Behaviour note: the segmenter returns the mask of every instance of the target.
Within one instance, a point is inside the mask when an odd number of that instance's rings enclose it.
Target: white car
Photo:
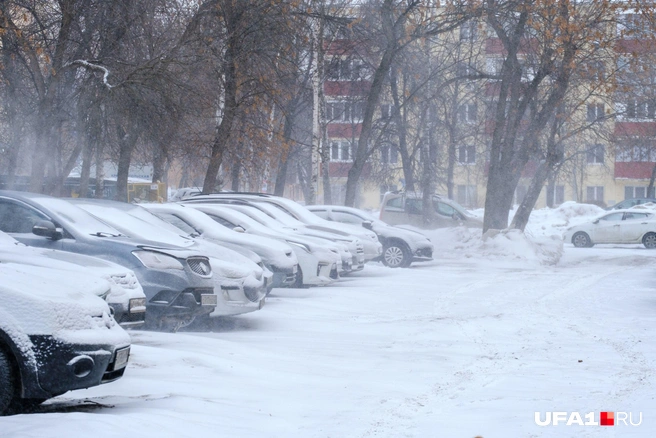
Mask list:
[[[287,243],[292,247],[298,259],[299,269],[294,287],[307,286],[316,286],[330,284],[339,278],[338,266],[341,262],[339,250],[335,247],[307,236],[302,236],[291,234],[283,234],[266,227],[242,213],[217,204],[196,203],[188,205],[203,212],[219,223],[233,230],[270,238]]]
[[[301,222],[311,229],[330,233],[349,238],[357,237],[363,245],[363,253],[365,261],[373,260],[381,256],[382,252],[382,246],[374,232],[360,227],[353,226],[346,224],[338,224],[323,219],[315,215],[295,201],[281,197],[265,194],[218,193],[220,194],[200,195],[188,198],[183,202],[195,205],[197,203],[210,203],[214,200],[221,199],[231,199],[242,200],[250,202],[265,203],[272,205]]]
[[[133,271],[114,263],[96,257],[56,250],[26,246],[0,230],[0,263],[9,263],[55,269],[65,272],[84,273],[90,275],[96,275],[108,281],[111,286],[110,292],[102,296],[109,305],[117,322],[124,328],[134,328],[142,326],[145,322],[146,304],[146,297],[142,287]]]
[[[383,253],[380,259],[387,267],[409,267],[413,261],[432,261],[433,245],[429,239],[421,233],[407,229],[391,226],[361,210],[355,208],[335,205],[314,205],[305,207],[318,216],[326,220],[344,223],[368,228],[375,232],[383,246]]]
[[[163,220],[191,235],[195,234],[203,238],[232,249],[241,248],[249,249],[259,255],[267,268],[273,272],[273,281],[270,287],[288,286],[294,283],[298,265],[298,260],[289,244],[261,236],[253,236],[243,233],[238,233],[228,229],[218,223],[202,212],[188,206],[174,203],[158,204],[139,204]]]
[[[596,244],[642,244],[649,249],[656,249],[656,215],[652,212],[630,209],[626,210],[615,210],[598,217],[592,221],[569,228],[564,235],[564,240],[571,243],[577,247],[591,247]]]

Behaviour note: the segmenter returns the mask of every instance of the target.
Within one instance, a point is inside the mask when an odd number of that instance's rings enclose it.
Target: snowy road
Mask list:
[[[160,333],[132,332],[133,352],[126,376],[116,383],[63,395],[45,404],[40,413],[0,418],[0,436],[17,437],[217,436],[234,437],[491,437],[656,436],[656,341],[653,336],[656,323],[656,252],[635,246],[577,249],[568,244],[558,266],[547,266],[510,259],[491,260],[474,256],[448,256],[405,270],[391,270],[376,264],[334,286],[324,288],[276,290],[262,311],[217,322],[211,332]],[[642,411],[641,426],[536,426],[534,412],[595,412],[597,422],[600,411],[631,412],[634,423]],[[101,405],[77,404],[84,399]]]

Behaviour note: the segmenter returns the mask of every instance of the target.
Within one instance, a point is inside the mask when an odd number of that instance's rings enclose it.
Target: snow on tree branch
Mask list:
[[[108,77],[110,73],[108,69],[100,65],[91,63],[87,61],[79,59],[81,60],[75,60],[67,64],[66,66],[70,66],[75,65],[87,68],[87,69],[99,71],[103,72],[103,83],[108,89],[112,89],[114,87],[108,81]]]

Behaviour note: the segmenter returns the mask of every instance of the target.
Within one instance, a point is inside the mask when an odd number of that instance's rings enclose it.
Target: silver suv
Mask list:
[[[400,193],[388,192],[385,195],[381,204],[380,217],[381,220],[391,225],[410,225],[422,228],[437,228],[450,227],[462,225],[467,227],[482,228],[483,222],[469,213],[464,208],[454,201],[438,195],[433,195],[432,200],[435,212],[433,216],[432,221],[428,226],[424,225],[424,219],[422,214],[423,208],[423,200],[421,196],[407,193]]]

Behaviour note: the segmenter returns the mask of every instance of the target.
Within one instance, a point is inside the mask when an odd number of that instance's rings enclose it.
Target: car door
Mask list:
[[[404,196],[395,196],[388,199],[386,199],[381,212],[381,219],[390,224],[396,225],[403,224],[409,224],[410,222],[409,214],[406,213],[404,206]]]
[[[621,224],[625,213],[619,212],[615,213],[607,214],[594,223],[591,229],[591,238],[594,243],[617,243],[621,242]]]
[[[54,240],[33,234],[32,229],[39,221],[47,221],[54,222],[50,217],[33,207],[22,202],[10,199],[0,198],[0,229],[26,245],[54,249],[61,249],[62,245],[61,240]]]
[[[651,215],[647,213],[625,212],[624,214],[624,218],[621,224],[621,234],[623,242],[640,243],[644,234],[650,231],[656,231],[655,222],[649,220]]]
[[[451,206],[446,203],[434,199],[433,202],[435,213],[433,220],[436,227],[449,227],[456,226],[463,222],[461,218],[459,213]]]

